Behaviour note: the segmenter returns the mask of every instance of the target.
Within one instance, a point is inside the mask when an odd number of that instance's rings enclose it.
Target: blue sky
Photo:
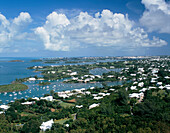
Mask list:
[[[78,0],[4,0],[0,0],[0,57],[8,56],[35,57],[49,57],[92,56],[118,56],[151,55],[170,55],[170,22],[170,0],[100,0],[86,0],[82,1]]]

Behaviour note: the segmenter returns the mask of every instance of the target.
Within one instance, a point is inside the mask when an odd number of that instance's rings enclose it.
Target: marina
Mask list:
[[[45,95],[43,94],[48,94],[52,90],[56,91],[54,92],[59,92],[61,91],[78,89],[85,88],[96,87],[101,87],[102,85],[103,84],[98,82],[96,83],[63,83],[64,80],[68,80],[66,79],[62,79],[58,80],[55,80],[47,81],[51,83],[50,85],[42,86],[40,86],[38,85],[39,81],[28,81],[23,83],[29,87],[29,89],[23,91],[15,92],[8,92],[0,93],[0,104],[6,104],[10,102],[14,102],[16,99],[20,99],[24,98],[25,99],[31,97],[41,97]],[[35,66],[40,66],[59,65],[75,65],[75,63],[68,64],[64,64],[62,61],[56,64],[47,63],[39,62],[31,62],[32,58],[20,58],[18,59],[25,61],[23,62],[8,62],[8,61],[16,58],[2,58],[1,56],[0,61],[0,65],[2,66],[4,66],[0,68],[0,84],[8,84],[15,80],[17,78],[23,78],[37,75],[40,77],[41,77],[40,72],[35,72],[32,70],[27,69],[28,67]],[[115,69],[111,70],[107,69],[100,69],[98,68],[91,71],[92,74],[96,74],[100,75],[103,73],[105,73],[111,71],[119,71],[122,69]],[[118,85],[122,83],[123,82],[108,82],[108,84],[109,86]],[[87,64],[91,64],[96,63],[96,60],[95,62],[91,62],[77,63],[80,65]],[[113,62],[116,60],[97,60],[97,62],[106,62],[107,61]]]

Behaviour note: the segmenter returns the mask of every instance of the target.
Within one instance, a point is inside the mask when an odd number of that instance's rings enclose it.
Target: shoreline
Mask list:
[[[0,85],[0,93],[10,92],[14,92],[23,91],[29,89],[29,87],[27,85],[19,83],[17,85],[16,83],[14,84]],[[21,90],[21,88],[22,88],[22,89]]]

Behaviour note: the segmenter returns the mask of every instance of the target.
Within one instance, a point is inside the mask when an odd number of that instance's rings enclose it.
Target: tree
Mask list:
[[[39,120],[35,120],[33,119],[31,120],[24,124],[24,125],[21,131],[23,133],[30,133],[30,132],[34,133],[38,133],[40,130],[40,125],[41,125]]]
[[[129,101],[129,97],[127,91],[124,89],[120,89],[118,93],[119,95],[118,101],[120,105],[127,105]]]
[[[51,90],[50,93],[50,95],[54,97],[54,92],[55,94],[54,90]]]

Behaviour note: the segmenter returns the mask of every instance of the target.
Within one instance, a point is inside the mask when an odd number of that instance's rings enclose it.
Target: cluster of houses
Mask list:
[[[159,72],[161,67],[164,68],[166,67],[169,68],[168,64],[166,63],[168,59],[169,58],[163,59],[165,58],[159,58],[158,56],[158,59],[154,59],[144,60],[140,60],[137,62],[143,64],[143,67],[139,66],[137,69],[137,71],[129,74],[131,76],[133,83],[133,85],[127,89],[139,91],[139,93],[135,93],[129,94],[130,99],[131,98],[136,98],[140,100],[138,101],[142,101],[142,100],[144,96],[144,92],[147,90],[154,89],[158,88],[161,89],[165,88],[169,90],[170,89],[170,85],[159,81],[160,77],[158,76],[158,72]],[[167,76],[163,77],[164,78],[169,80],[170,78],[168,74],[170,71],[169,69],[165,69],[163,70],[167,72]],[[134,65],[132,65],[128,68],[124,68],[124,72],[128,73],[130,68],[130,67],[134,68]],[[148,87],[145,86],[145,81],[150,82]],[[122,76],[121,79],[127,79],[128,81],[128,77]],[[151,62],[153,61],[157,60],[156,61],[158,62]],[[150,66],[150,67],[147,66],[151,65]],[[123,73],[122,71],[121,73]],[[148,67],[145,67],[146,66]]]
[[[102,76],[98,75],[85,75],[83,76],[79,77],[81,78],[72,76],[72,79],[71,80],[79,82],[83,82],[86,83],[92,81],[96,78],[102,78]]]
[[[147,90],[159,88],[160,89],[166,88],[166,89],[170,90],[170,85],[168,84],[164,84],[163,82],[159,81],[159,78],[158,73],[160,69],[160,67],[167,67],[168,64],[164,63],[160,64],[159,61],[161,61],[161,62],[166,59],[157,58],[159,59],[157,59],[139,60],[138,63],[140,63],[144,65],[143,67],[139,66],[136,72],[131,73],[127,76],[131,76],[133,82],[132,86],[126,88],[126,90],[131,90],[137,92],[129,94],[129,97],[138,99],[138,103],[142,101],[144,97],[144,92]],[[114,92],[116,90],[112,88],[108,90],[104,90],[104,92],[101,92],[93,94],[89,91],[84,88],[80,89],[68,90],[66,91],[58,92],[58,97],[63,98],[63,99],[68,98],[74,95],[78,96],[76,97],[81,97],[81,95],[91,95],[96,102],[92,104],[87,107],[90,109],[92,109],[101,105],[97,102],[99,100],[112,94],[107,92],[110,91]],[[72,80],[75,80],[79,82],[89,82],[95,79],[96,78],[103,78],[102,76],[98,75],[87,75],[81,76],[79,79],[77,76],[77,72],[72,72],[71,70],[67,70],[67,72],[63,72],[61,73],[66,74],[72,76]],[[54,123],[53,119],[50,120],[42,123],[40,127],[41,131],[46,131],[47,129],[51,129],[53,123]],[[52,101],[54,100],[52,96],[49,96],[45,97],[40,97],[42,98],[35,97],[31,99],[39,100],[44,99],[42,100]],[[1,105],[0,107],[3,111],[0,112],[0,114],[2,113],[9,108],[11,107],[7,105]],[[128,73],[130,68],[130,67],[134,68],[134,65],[130,65],[129,67],[123,69],[121,73],[122,75],[124,72]],[[25,105],[30,105],[35,103],[35,101],[27,102],[29,101],[20,104]],[[124,76],[119,76],[118,79],[123,80],[128,80],[128,77]],[[76,105],[75,107],[79,109],[84,107],[82,106],[84,105]],[[144,86],[146,85],[145,81],[149,81],[150,83],[148,87]],[[170,79],[170,75],[166,75],[164,78],[169,80]],[[34,78],[30,78],[27,80],[32,81],[37,80]],[[53,71],[46,72],[50,74],[50,73],[54,74],[57,72]],[[40,66],[35,66],[34,69],[40,68],[44,68]],[[115,75],[110,75],[107,77],[113,78],[114,76]],[[150,67],[145,67],[145,63],[146,65],[150,64]],[[169,74],[170,70],[166,69],[165,70]],[[91,90],[95,89],[95,87],[90,87]],[[151,61],[156,61],[155,60],[159,62],[153,62]],[[128,61],[124,62],[128,64]],[[40,79],[38,80],[42,80],[44,79]],[[114,66],[111,67],[114,68]]]

